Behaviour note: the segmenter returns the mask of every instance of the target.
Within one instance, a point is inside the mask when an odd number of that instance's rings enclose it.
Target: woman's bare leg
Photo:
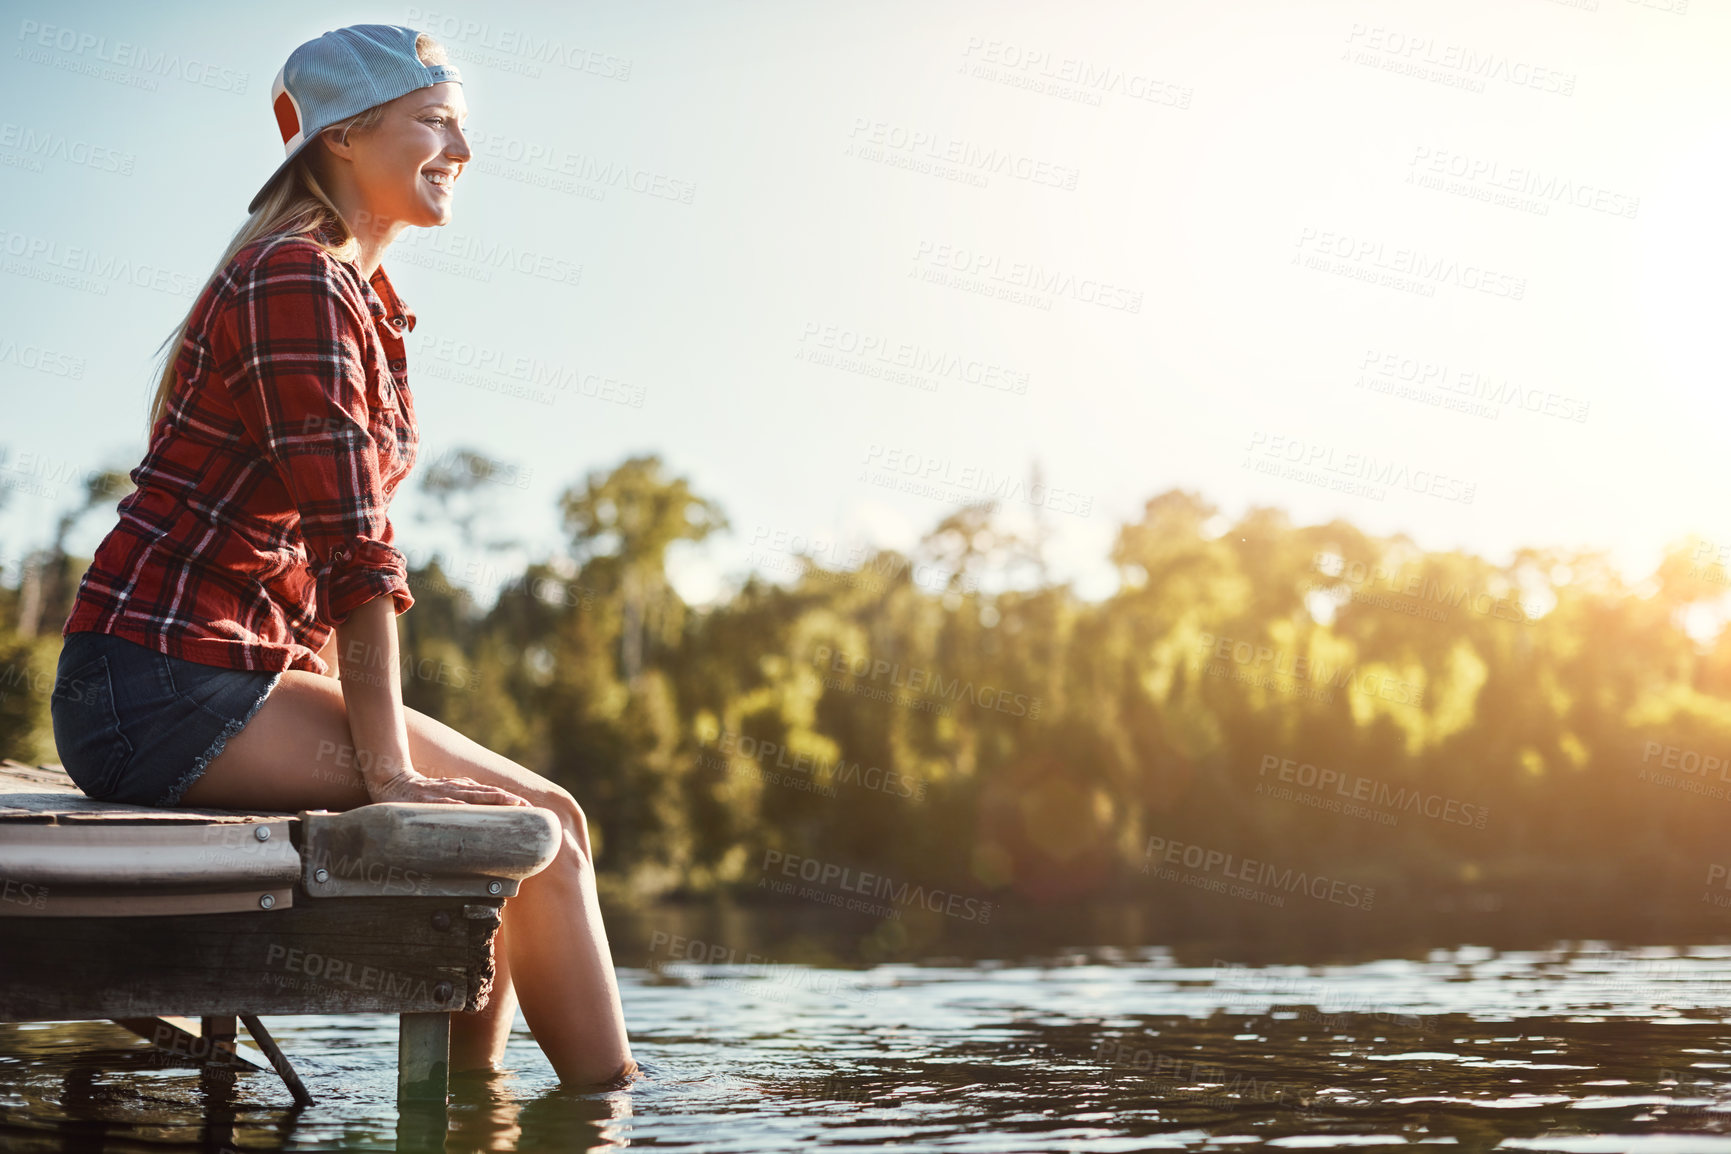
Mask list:
[[[626,1034],[617,982],[603,925],[585,833],[581,851],[572,846],[543,871],[523,880],[513,904],[508,943],[512,976],[526,1024],[564,1082],[576,1084],[621,1083],[637,1072]]]
[[[616,1084],[635,1073],[616,978],[598,904],[586,818],[570,792],[413,708],[405,710],[413,768],[429,776],[469,778],[504,789],[559,815],[563,841],[552,865],[521,882],[518,894],[506,902],[502,927],[512,986],[529,1028],[562,1082],[575,1085]],[[342,810],[368,803],[347,721],[340,681],[293,669],[286,672],[258,712],[182,797],[182,806],[291,811],[315,808]],[[477,1040],[501,1047],[510,1022],[496,1019],[485,1025],[466,1025],[465,1047],[471,1059]]]
[[[474,1069],[495,1070],[500,1068],[518,1006],[518,1000],[511,977],[506,923],[516,919],[505,916],[494,936],[494,974],[489,1002],[482,1010],[451,1015],[450,1070],[454,1072]],[[505,911],[509,911],[513,899],[506,900]]]

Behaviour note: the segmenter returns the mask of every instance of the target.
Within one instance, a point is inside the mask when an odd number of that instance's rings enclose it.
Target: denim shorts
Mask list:
[[[91,799],[160,807],[175,806],[229,739],[249,721],[281,678],[281,672],[251,672],[204,665],[169,656],[133,641],[104,632],[78,631],[65,636],[50,702],[53,734],[64,768],[77,786]]]

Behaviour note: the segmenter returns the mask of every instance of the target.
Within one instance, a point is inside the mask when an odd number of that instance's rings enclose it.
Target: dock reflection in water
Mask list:
[[[606,1150],[638,1145],[699,1150],[944,1149],[1055,1151],[1193,1150],[1439,1144],[1466,1150],[1731,1150],[1731,945],[1620,950],[1570,943],[1543,950],[1439,949],[1421,957],[1321,966],[1235,966],[1158,950],[1077,952],[1039,964],[892,965],[818,971],[686,963],[619,971],[643,1078],[628,1091],[585,1095],[560,1089],[527,1034],[514,1035],[505,1075],[455,1077],[448,1115],[399,1117],[394,1105],[395,1019],[380,1015],[268,1020],[319,1102],[298,1112],[269,1073],[231,1076],[163,1063],[135,1038],[106,1023],[0,1024],[0,1150]]]

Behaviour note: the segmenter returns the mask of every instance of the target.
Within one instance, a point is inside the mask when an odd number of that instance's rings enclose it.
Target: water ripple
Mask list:
[[[456,1078],[448,1119],[399,1117],[394,1107],[395,1019],[384,1015],[269,1018],[319,1104],[296,1112],[272,1075],[226,1077],[159,1062],[142,1042],[107,1023],[0,1024],[0,1145],[8,1149],[601,1150],[637,1145],[712,1151],[815,1150],[1114,1151],[1451,1145],[1473,1150],[1731,1150],[1731,1020],[1731,945],[1620,950],[1592,942],[1504,953],[1477,946],[1352,964],[1252,966],[1182,962],[1169,950],[1070,951],[1046,964],[882,965],[864,969],[760,968],[689,963],[619,973],[643,1078],[628,1091],[582,1095],[561,1089],[527,1033],[514,1034],[506,1060],[514,1073]]]

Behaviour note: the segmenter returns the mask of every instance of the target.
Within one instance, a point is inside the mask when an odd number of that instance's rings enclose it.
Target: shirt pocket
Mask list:
[[[369,360],[366,398],[369,412],[368,432],[376,444],[382,470],[399,467],[402,459],[401,430],[406,422],[395,381],[388,370],[382,350],[375,349],[375,355]]]
[[[369,400],[378,410],[395,412],[400,409],[395,383],[390,373],[384,366],[382,360],[375,363],[373,367],[371,386],[369,390]]]

